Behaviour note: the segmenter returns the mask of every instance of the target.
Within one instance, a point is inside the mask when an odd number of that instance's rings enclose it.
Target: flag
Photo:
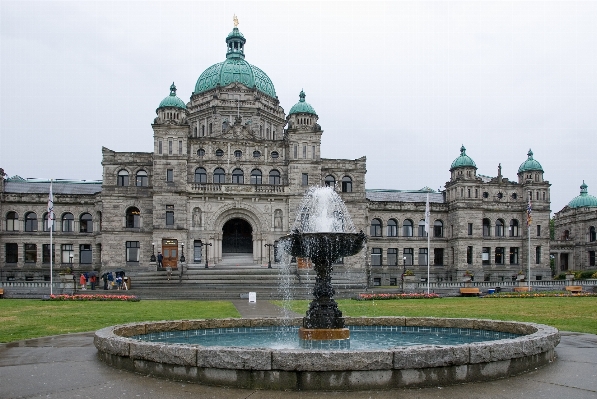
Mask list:
[[[428,192],[427,197],[425,215],[425,229],[427,233],[428,235],[429,233],[430,212],[429,195],[429,193]]]
[[[53,199],[52,188],[52,182],[50,182],[50,186],[48,203],[47,207],[48,219],[48,229],[51,231],[53,227],[54,221]]]
[[[527,227],[531,225],[532,219],[531,213],[532,213],[531,199],[529,196],[527,207]]]

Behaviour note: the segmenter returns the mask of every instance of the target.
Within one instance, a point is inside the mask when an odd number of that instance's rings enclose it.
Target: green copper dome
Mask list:
[[[213,89],[218,85],[225,86],[235,82],[241,83],[249,88],[254,88],[271,97],[277,98],[274,86],[270,78],[260,69],[244,60],[244,45],[246,40],[236,26],[231,33],[226,37],[227,49],[226,60],[217,64],[212,65],[201,74],[196,83],[194,93],[197,94]]]
[[[518,173],[529,171],[539,171],[543,172],[542,166],[541,166],[539,162],[533,159],[533,153],[531,149],[530,148],[527,154],[529,158],[521,164],[518,170]]]
[[[160,104],[159,105],[158,109],[166,107],[171,107],[185,109],[186,111],[186,106],[184,102],[178,97],[176,95],[176,87],[173,82],[171,86],[170,87],[170,95],[162,100]]]
[[[311,105],[304,101],[306,96],[303,90],[302,89],[299,95],[300,99],[299,102],[294,105],[290,110],[288,115],[301,113],[317,115],[315,111]]]
[[[457,158],[452,162],[450,170],[461,167],[472,167],[477,168],[475,162],[467,155],[466,154],[466,149],[462,144],[460,151],[461,153],[459,157]]]
[[[571,200],[568,205],[571,208],[596,207],[597,207],[597,198],[593,196],[588,194],[588,189],[587,191],[588,186],[584,183],[579,187],[581,188],[580,195]]]

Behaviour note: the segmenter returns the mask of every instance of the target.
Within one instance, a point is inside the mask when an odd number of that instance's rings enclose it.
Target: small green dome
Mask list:
[[[460,151],[461,152],[460,156],[453,161],[451,165],[450,171],[456,168],[463,167],[473,167],[477,169],[475,162],[467,155],[466,154],[466,149],[462,144]]]
[[[568,205],[571,208],[596,207],[597,207],[597,198],[593,196],[588,194],[587,186],[583,180],[583,184],[579,187],[581,188],[580,195],[571,200]]]
[[[311,105],[304,101],[306,96],[303,90],[302,89],[299,95],[300,99],[290,110],[288,115],[297,114],[301,113],[317,115],[315,111]]]
[[[542,166],[541,166],[539,162],[533,159],[533,153],[531,149],[530,148],[527,154],[529,158],[523,162],[520,166],[518,170],[518,173],[520,173],[528,171],[539,171],[543,172]]]
[[[184,102],[178,97],[176,95],[176,87],[173,82],[171,86],[170,87],[170,95],[162,100],[160,104],[159,105],[158,109],[168,107],[172,107],[176,108],[185,109],[186,111],[186,106]]]
[[[212,65],[201,74],[196,83],[194,94],[198,94],[213,89],[218,85],[225,86],[235,82],[241,83],[249,88],[254,88],[271,97],[277,98],[274,86],[270,78],[259,68],[245,61],[244,46],[246,40],[236,26],[231,33],[226,37],[227,49],[226,60],[222,62]]]

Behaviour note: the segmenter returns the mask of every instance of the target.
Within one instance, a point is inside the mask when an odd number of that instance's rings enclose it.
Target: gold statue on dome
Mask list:
[[[237,17],[234,13],[233,20],[235,29],[238,26],[239,22]]]

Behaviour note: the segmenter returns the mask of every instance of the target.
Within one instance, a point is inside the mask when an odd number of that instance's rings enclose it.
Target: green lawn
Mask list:
[[[456,297],[452,298],[392,300],[360,301],[350,300],[338,300],[339,307],[342,311],[344,316],[418,316],[437,317],[476,318],[534,322],[553,326],[561,330],[597,334],[597,297],[526,298],[469,298]],[[289,306],[292,310],[300,314],[305,314],[309,301],[292,301]]]
[[[37,337],[69,333],[91,331],[112,325],[138,321],[214,318],[241,317],[232,303],[225,301],[175,301],[169,300],[159,301],[145,300],[138,302],[100,301],[49,301],[18,299],[0,299],[0,342],[8,342]]]

